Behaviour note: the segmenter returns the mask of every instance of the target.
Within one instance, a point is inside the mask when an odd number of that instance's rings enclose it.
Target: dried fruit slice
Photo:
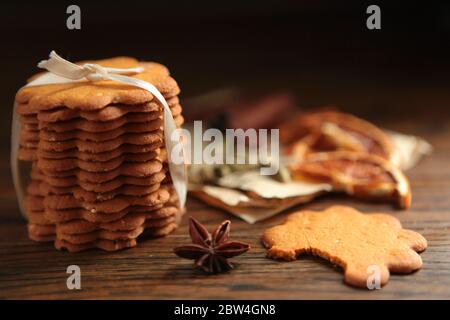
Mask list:
[[[332,111],[322,111],[307,114],[303,114],[281,128],[281,136],[282,142],[293,145],[294,150],[303,149],[307,149],[311,151],[339,151],[343,150],[352,151],[363,152],[377,155],[398,165],[395,150],[393,143],[388,135],[371,123],[349,114]],[[295,153],[296,156],[304,155],[304,153]],[[295,132],[291,133],[286,132],[290,130]]]
[[[293,178],[299,180],[311,179],[322,182],[330,183],[333,187],[335,191],[343,191],[350,195],[364,199],[373,200],[392,201],[401,208],[409,208],[411,201],[411,192],[408,180],[401,171],[394,165],[388,161],[378,156],[364,153],[344,151],[337,151],[333,152],[321,152],[308,154],[303,161],[291,165],[291,169],[293,173]]]

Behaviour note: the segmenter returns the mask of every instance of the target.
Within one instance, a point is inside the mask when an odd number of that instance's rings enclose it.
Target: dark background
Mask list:
[[[1,141],[3,150],[9,149],[9,135],[12,103],[16,92],[28,76],[37,71],[36,63],[47,57],[52,48],[64,57],[74,61],[124,55],[161,62],[169,67],[182,88],[182,98],[191,97],[218,88],[233,86],[251,88],[264,92],[284,88],[297,95],[300,107],[311,107],[333,104],[363,116],[369,114],[375,122],[378,115],[405,119],[439,113],[444,117],[449,116],[450,32],[450,2],[372,1],[204,1],[127,1],[24,2],[18,1],[3,3],[0,11],[1,35]],[[79,4],[82,14],[82,30],[68,30],[66,26],[66,7],[71,4]],[[378,4],[381,8],[382,30],[368,30],[366,26],[366,9],[369,4]]]
[[[450,278],[450,104],[450,1],[358,1],[288,0],[268,2],[261,0],[221,1],[215,0],[169,1],[111,1],[81,2],[1,2],[0,17],[0,89],[0,257],[0,297],[45,299],[108,298],[121,299],[144,298],[177,298],[318,299],[412,299],[449,298]],[[182,88],[182,105],[187,109],[187,99],[217,88],[241,87],[267,93],[281,88],[297,95],[299,108],[310,108],[334,104],[387,128],[423,137],[433,145],[435,151],[407,173],[413,192],[412,208],[401,212],[386,204],[365,202],[336,195],[325,196],[307,205],[308,209],[322,209],[335,204],[349,205],[363,212],[390,212],[400,219],[404,227],[422,233],[429,241],[429,247],[423,255],[424,268],[410,276],[393,276],[388,286],[381,291],[366,293],[343,285],[340,272],[325,262],[310,258],[297,263],[281,264],[264,258],[265,252],[259,241],[265,228],[282,222],[287,214],[281,214],[252,226],[219,210],[210,208],[190,196],[187,212],[212,228],[225,219],[232,219],[232,236],[252,244],[252,250],[237,262],[238,269],[229,274],[210,277],[201,276],[184,260],[175,258],[172,249],[189,241],[186,220],[174,236],[141,243],[140,248],[99,256],[96,250],[75,256],[64,254],[52,249],[50,244],[36,244],[28,239],[24,221],[20,216],[9,172],[9,149],[11,112],[15,93],[28,76],[38,71],[36,63],[46,58],[52,49],[72,61],[126,55],[161,62],[169,67]],[[82,290],[68,291],[65,286],[67,265],[75,263],[83,267]],[[66,7],[74,3],[82,6],[82,31],[66,30]],[[366,9],[369,4],[379,4],[382,12],[382,29],[373,31],[366,29]]]

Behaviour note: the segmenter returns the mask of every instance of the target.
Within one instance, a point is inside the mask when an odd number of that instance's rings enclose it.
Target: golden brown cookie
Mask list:
[[[100,248],[109,251],[114,251],[136,246],[136,239],[145,231],[145,236],[156,237],[160,237],[165,236],[174,231],[177,227],[180,219],[184,212],[179,210],[176,218],[172,217],[154,220],[150,219],[145,221],[142,226],[136,228],[131,230],[117,231],[113,231],[106,229],[100,229],[85,233],[71,233],[57,232],[55,243],[55,247],[61,250],[66,249],[71,252],[75,252],[82,251],[93,248]]]
[[[70,150],[92,153],[100,153],[112,151],[124,144],[143,145],[158,143],[162,143],[162,132],[159,125],[147,128],[151,131],[137,133],[133,131],[128,132],[119,130],[112,130],[111,137],[106,134],[92,134],[77,130],[69,132],[63,135],[51,137],[49,141],[39,136],[42,134],[29,131],[22,131],[20,139],[20,146],[26,148],[31,148],[58,153]]]
[[[107,141],[102,141],[102,143],[98,143],[93,141],[84,141],[76,139],[64,141],[51,142],[47,141],[39,140],[38,147],[41,150],[56,152],[60,152],[72,149],[76,149],[82,152],[100,153],[113,150],[119,148],[122,144],[146,145],[163,141],[163,134],[160,130],[148,133],[128,133]]]
[[[90,172],[77,168],[65,171],[58,171],[39,168],[45,177],[45,181],[52,185],[55,185],[50,182],[51,178],[61,178],[61,180],[67,179],[69,177],[75,177],[79,181],[84,181],[96,183],[103,183],[114,179],[120,176],[141,177],[148,177],[162,171],[163,167],[161,161],[156,159],[145,162],[136,162],[126,163],[115,169],[103,172]]]
[[[147,219],[143,214],[133,214],[125,217],[117,221],[113,221],[109,223],[92,223],[81,220],[71,221],[57,225],[56,234],[55,246],[59,249],[65,248],[70,250],[75,248],[78,251],[85,250],[91,247],[90,244],[106,243],[112,245],[111,241],[116,242],[135,240],[145,231],[147,236],[158,237],[166,235],[175,230],[184,211],[179,209],[174,217],[156,218]],[[116,246],[113,250],[119,250]]]
[[[142,196],[131,196],[121,195],[117,196],[112,199],[99,202],[88,202],[76,199],[73,195],[49,195],[44,198],[44,207],[47,209],[61,210],[78,208],[82,208],[95,213],[97,212],[110,213],[118,212],[123,210],[130,206],[142,206],[151,207],[157,205],[166,203],[169,199],[170,196],[168,191],[164,188],[161,188],[150,194]]]
[[[111,81],[99,81],[94,83],[87,82],[49,85],[22,88],[16,95],[16,101],[20,103],[28,103],[33,110],[47,110],[63,106],[73,109],[90,110],[100,109],[112,103],[125,104],[136,104],[145,103],[153,100],[153,95],[148,91],[135,87]],[[144,72],[130,76],[152,83],[162,94],[173,93],[178,87],[176,81],[170,77],[167,68],[157,63],[141,62],[129,57],[121,57],[95,61],[90,61],[90,63],[95,63],[103,66],[123,68],[144,67]]]
[[[161,228],[155,227],[157,228],[152,227],[148,228],[145,229],[144,234],[146,236],[154,238],[162,237],[166,236],[176,230],[178,226],[178,223],[172,223],[168,225]]]
[[[43,121],[37,122],[38,128],[61,133],[64,132],[76,130],[80,130],[93,133],[97,133],[114,130],[125,125],[133,123],[134,124],[150,122],[161,117],[161,112],[151,112],[149,113],[130,113],[116,119],[108,121],[90,121],[82,118],[78,118],[66,121],[56,122],[45,122]],[[31,120],[27,121],[31,123]],[[29,127],[32,124],[28,124]]]
[[[73,220],[80,220],[80,219],[96,223],[105,223],[115,221],[131,213],[142,212],[148,215],[153,215],[157,216],[157,213],[159,209],[163,208],[164,204],[160,204],[149,207],[150,206],[130,206],[120,211],[116,212],[108,213],[96,212],[92,212],[83,208],[65,209],[61,210],[57,209],[45,208],[45,218],[56,223],[60,223],[67,222]]]
[[[26,161],[30,162],[38,160],[37,159],[37,149],[35,148],[26,148],[20,147],[18,151],[18,159],[22,161]]]
[[[145,122],[138,125],[131,125],[129,132],[133,135],[129,137],[122,133],[118,130],[113,130],[99,134],[82,132],[74,130],[58,137],[54,134],[46,132],[46,129],[42,129],[42,134],[35,130],[25,130],[21,132],[20,142],[19,157],[21,160],[32,161],[36,160],[39,155],[45,158],[63,158],[72,157],[77,154],[81,154],[86,159],[91,159],[95,161],[105,161],[102,159],[110,159],[117,156],[118,153],[123,153],[130,149],[132,153],[143,152],[147,152],[148,149],[153,149],[153,146],[144,145],[145,143],[164,145],[159,132],[156,141],[151,134],[159,131],[153,127],[149,127]],[[179,127],[184,123],[184,118],[180,115],[174,118],[176,126]],[[96,142],[105,142],[104,146],[97,147]],[[136,134],[136,132],[145,132],[145,135]],[[73,135],[78,137],[71,140]],[[131,140],[127,141],[123,141],[124,138]],[[59,142],[53,146],[54,141]],[[158,128],[162,131],[162,125]],[[42,139],[37,135],[43,135]],[[111,136],[116,138],[109,139]],[[39,143],[40,139],[42,147]]]
[[[75,199],[86,202],[104,201],[113,199],[115,197],[120,195],[133,196],[143,196],[148,195],[160,189],[161,185],[158,183],[151,185],[142,186],[128,185],[124,185],[111,191],[101,193],[97,192],[87,191],[80,187],[75,186],[62,188],[56,187],[52,187],[45,183],[42,183],[40,187],[42,189],[46,192],[47,195],[53,194],[54,195],[64,195],[69,194],[73,195]]]
[[[28,231],[29,238],[32,240],[42,242],[53,241],[55,236],[55,224],[46,218],[43,204],[44,198],[44,194],[42,190],[36,186],[37,181],[32,180],[27,187],[27,194],[24,200],[24,206],[27,213],[28,219],[27,227]]]
[[[155,159],[160,155],[160,150],[158,147],[157,149],[143,153],[137,154],[123,154],[110,160],[102,161],[88,161],[77,158],[55,159],[38,158],[37,163],[37,167],[52,171],[65,171],[77,168],[91,172],[99,172],[110,171],[129,162],[147,162]]]
[[[28,115],[24,115],[20,116],[19,121],[20,119],[20,123],[26,127],[30,126],[34,127],[39,124],[39,122],[37,118],[37,114],[26,114]]]
[[[345,272],[344,276],[347,283],[359,287],[367,287],[367,283],[371,270],[379,270],[381,286],[386,284],[389,278],[390,271],[398,273],[410,273],[422,267],[422,258],[415,252],[420,252],[426,249],[427,241],[423,236],[416,232],[402,228],[400,222],[392,216],[384,214],[363,214],[353,208],[344,206],[334,206],[322,211],[300,211],[289,215],[284,224],[267,229],[262,238],[262,242],[268,249],[268,257],[291,261],[303,254],[310,254],[319,256],[344,268]]]
[[[46,218],[44,214],[44,210],[38,211],[40,210],[29,210],[27,211],[28,219],[28,223],[32,224],[41,225],[52,225],[53,223]],[[26,203],[27,203],[26,199],[25,202]]]
[[[90,243],[99,240],[113,240],[111,241],[124,240],[137,239],[138,236],[141,235],[144,230],[142,226],[132,230],[118,231],[112,231],[100,229],[92,232],[75,234],[69,234],[58,232],[56,234],[57,239],[66,241],[72,244],[81,244]]]
[[[115,104],[106,106],[102,109],[94,111],[88,111],[76,110],[63,107],[46,111],[40,111],[39,113],[35,113],[39,121],[48,122],[55,122],[66,121],[78,118],[82,118],[91,121],[111,121],[130,113],[157,112],[161,112],[161,108],[159,104],[155,102],[149,102],[149,103],[137,105],[121,105]],[[180,112],[179,97],[174,97],[166,100],[172,111]],[[23,114],[26,115],[30,115],[28,105],[19,105],[17,110],[20,115],[21,113],[21,109],[28,113]]]
[[[57,224],[57,233],[73,234],[87,233],[100,230],[117,231],[131,231],[143,226],[147,219],[153,227],[164,226],[175,221],[175,213],[174,215],[162,218],[148,218],[152,216],[152,212],[144,213],[139,213],[134,213],[128,214],[123,217],[113,221],[107,222],[92,222],[85,220],[73,220]]]
[[[102,240],[121,241],[135,239],[146,229],[147,235],[155,237],[167,235],[175,229],[184,211],[170,205],[170,206],[146,212],[138,212],[143,209],[135,206],[129,211],[133,213],[125,214],[116,220],[102,222],[98,221],[77,220],[71,219],[53,224],[49,225],[29,224],[28,228],[30,239],[37,241],[52,241],[56,239],[56,244],[62,242],[67,245],[80,245],[97,242]],[[97,219],[99,214],[90,214]],[[61,216],[57,215],[59,220]]]
[[[45,208],[43,204],[44,197],[43,196],[39,196],[28,194],[27,195],[25,198],[25,207],[27,211],[44,211]]]
[[[38,242],[52,242],[55,240],[56,236],[55,234],[45,235],[40,235],[34,234],[34,233],[29,231],[28,233],[29,239]]]
[[[163,170],[145,177],[119,176],[111,180],[100,182],[84,181],[80,180],[76,177],[69,177],[57,178],[45,176],[44,175],[41,179],[51,186],[64,188],[65,187],[79,186],[85,190],[90,191],[101,193],[108,192],[116,189],[126,185],[146,186],[161,182],[161,179],[166,179],[162,176],[166,176],[166,171],[164,168]]]
[[[16,96],[16,108],[21,124],[19,159],[33,162],[30,176],[32,181],[28,188],[25,203],[30,221],[28,226],[30,238],[37,241],[55,241],[55,248],[78,251],[96,248],[112,251],[135,246],[137,237],[146,229],[149,236],[165,236],[176,228],[184,211],[178,208],[178,200],[170,181],[165,177],[168,170],[164,144],[163,109],[159,102],[147,91],[131,86],[109,81],[47,85],[20,89]],[[155,63],[139,62],[131,58],[120,57],[94,62],[113,67],[145,66],[145,71],[132,76],[152,83],[166,99],[177,127],[184,122],[178,96],[180,89],[165,67]]]
[[[77,130],[55,133],[57,132],[49,131],[43,129],[37,132],[29,131],[30,132],[22,131],[25,133],[20,137],[24,140],[29,140],[36,139],[37,141],[41,140],[53,142],[70,140],[75,139],[85,141],[91,141],[100,142],[114,139],[128,133],[148,133],[160,130],[163,124],[163,120],[159,118],[149,122],[137,123],[130,123],[110,131],[100,132],[95,133]],[[26,137],[22,137],[28,134],[30,135]]]
[[[101,249],[107,251],[116,251],[125,249],[133,247],[137,245],[136,239],[118,240],[112,240],[100,239],[90,243],[78,244],[73,244],[67,241],[60,239],[55,239],[55,247],[59,250],[66,250],[70,252],[78,252],[96,248]]]
[[[110,151],[99,153],[82,152],[75,149],[69,150],[62,152],[54,152],[34,149],[34,151],[40,159],[63,159],[74,158],[89,161],[102,162],[111,160],[120,156],[125,155],[130,158],[132,154],[135,158],[137,158],[144,153],[148,153],[156,150],[160,148],[164,145],[162,141],[157,142],[152,144],[146,145],[123,145],[116,149]],[[146,160],[129,160],[132,161],[141,162]]]
[[[43,225],[31,223],[28,223],[28,233],[37,236],[46,236],[55,235],[55,225],[51,224],[52,225]]]

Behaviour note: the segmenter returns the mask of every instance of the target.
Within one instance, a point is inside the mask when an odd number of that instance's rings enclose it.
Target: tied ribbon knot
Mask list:
[[[118,82],[141,88],[150,92],[163,108],[164,116],[164,129],[165,145],[168,157],[169,170],[175,190],[177,193],[181,207],[184,207],[186,201],[187,189],[186,169],[184,163],[171,161],[172,151],[176,148],[178,152],[183,152],[179,134],[169,106],[163,96],[154,85],[146,81],[126,76],[143,72],[144,68],[140,67],[130,68],[117,68],[105,67],[95,64],[87,63],[83,65],[78,65],[64,59],[52,51],[50,54],[50,59],[41,61],[37,67],[50,71],[24,86],[25,87],[53,84],[70,83],[85,81],[95,82],[96,81],[109,80]],[[16,103],[14,106],[11,142],[11,167],[14,185],[22,214],[26,217],[26,212],[23,204],[24,194],[19,167],[18,155],[21,126],[16,110]]]
[[[87,63],[83,65],[78,65],[66,60],[61,57],[54,51],[51,51],[49,60],[44,60],[38,63],[38,67],[47,70],[55,75],[72,80],[78,80],[85,78],[90,81],[113,80],[115,75],[122,74],[135,74],[143,72],[144,68],[140,67],[130,68],[118,68],[104,67],[97,64]]]

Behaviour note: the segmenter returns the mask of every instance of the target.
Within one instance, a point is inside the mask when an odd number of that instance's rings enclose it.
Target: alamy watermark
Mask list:
[[[366,282],[368,290],[374,290],[381,289],[381,270],[380,266],[376,265],[372,265],[368,266],[366,271],[368,275],[367,282]]]
[[[377,5],[371,5],[367,7],[366,13],[371,15],[367,18],[366,23],[366,25],[369,30],[380,29],[381,29],[381,10],[379,6]]]
[[[79,6],[77,5],[69,5],[66,10],[66,13],[69,14],[69,15],[66,21],[66,27],[70,30],[80,30],[81,28],[81,10]]]
[[[279,129],[226,129],[225,133],[215,128],[210,128],[203,131],[202,121],[194,121],[193,130],[189,131],[185,129],[178,129],[173,132],[171,139],[174,143],[180,140],[180,136],[183,143],[175,146],[169,156],[171,162],[178,164],[184,163],[191,164],[205,164],[209,165],[226,164],[240,164],[261,165],[260,171],[261,175],[274,175],[279,171],[280,162]]]
[[[66,283],[66,285],[69,290],[80,290],[81,288],[81,270],[79,266],[77,265],[69,265],[67,268],[66,273],[71,275],[67,278]]]

